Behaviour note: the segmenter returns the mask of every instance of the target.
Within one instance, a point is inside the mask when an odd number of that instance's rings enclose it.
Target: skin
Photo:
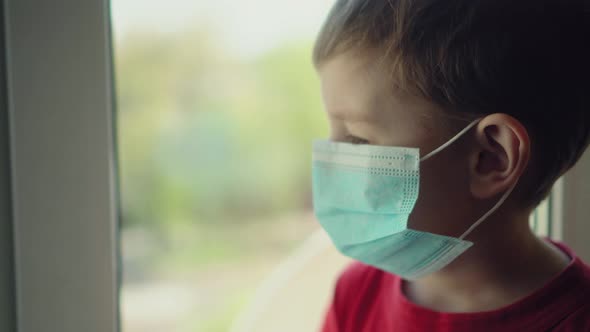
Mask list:
[[[465,239],[474,242],[474,246],[442,270],[414,281],[403,281],[403,290],[408,299],[421,306],[440,312],[477,312],[493,310],[510,304],[532,293],[557,276],[567,265],[571,259],[552,245],[537,237],[528,227],[528,219],[532,209],[519,205],[519,186],[502,206]],[[408,222],[409,228],[450,236],[458,237],[498,202],[502,194],[517,184],[527,185],[525,169],[530,168],[530,139],[525,128],[513,117],[499,112],[487,115],[460,139],[432,158],[421,164],[420,196]],[[392,88],[385,71],[372,62],[346,52],[334,57],[317,66],[325,109],[330,125],[330,139],[334,141],[390,146],[418,147],[422,156],[443,144],[470,122],[462,122],[456,126],[445,125],[450,121],[437,106],[424,99]]]

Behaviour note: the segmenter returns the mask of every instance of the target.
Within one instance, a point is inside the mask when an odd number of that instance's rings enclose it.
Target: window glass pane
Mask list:
[[[231,1],[176,0],[164,1],[112,0],[118,109],[118,130],[122,209],[121,225],[123,282],[121,302],[123,331],[208,331],[278,331],[275,324],[282,322],[282,331],[308,331],[316,328],[332,290],[333,279],[346,261],[334,251],[324,233],[313,233],[319,228],[311,213],[310,190],[310,146],[312,138],[326,137],[328,130],[322,111],[318,82],[310,62],[313,39],[332,1],[307,0],[303,1],[273,0]]]
[[[548,198],[543,201],[534,211],[531,215],[529,220],[531,226],[535,231],[538,235],[551,237],[553,236],[552,231],[553,227],[552,212],[551,210],[554,197],[554,194],[551,194]]]

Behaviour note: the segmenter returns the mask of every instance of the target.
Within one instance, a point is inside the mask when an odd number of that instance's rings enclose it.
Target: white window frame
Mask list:
[[[573,249],[579,257],[590,263],[590,150],[588,150],[579,161],[574,168],[568,171],[554,187],[554,197],[552,211],[552,219],[557,221],[553,223],[553,238],[563,241]]]
[[[9,145],[8,104],[6,70],[6,57],[4,52],[0,52],[0,331],[14,331],[16,328],[16,320],[14,280],[14,257],[12,237],[13,231],[12,216],[10,151]],[[0,5],[0,49],[5,50],[4,8]]]
[[[6,60],[7,72],[1,69],[0,102],[5,108],[0,115],[0,215],[4,221],[0,226],[0,292],[0,303],[0,330],[24,332],[102,332],[117,331],[119,327],[118,298],[118,253],[116,175],[113,104],[113,74],[109,1],[52,0],[3,0],[2,5],[4,35],[7,47],[0,59],[0,67]],[[590,261],[590,210],[586,206],[590,197],[590,154],[588,153],[556,186],[551,204],[552,234],[574,248],[581,257]]]
[[[118,330],[117,234],[116,229],[117,212],[113,118],[113,82],[109,1],[51,0],[4,0],[3,5],[6,44],[8,112],[10,132],[11,196],[10,200],[12,216],[16,289],[16,324],[18,332],[108,332]]]

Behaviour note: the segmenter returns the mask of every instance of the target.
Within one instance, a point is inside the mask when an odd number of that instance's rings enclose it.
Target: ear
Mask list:
[[[470,158],[470,190],[475,197],[483,199],[490,198],[509,189],[515,185],[524,172],[530,158],[530,139],[524,126],[516,119],[506,114],[496,114],[488,115],[480,121],[476,127],[475,140],[475,145]]]

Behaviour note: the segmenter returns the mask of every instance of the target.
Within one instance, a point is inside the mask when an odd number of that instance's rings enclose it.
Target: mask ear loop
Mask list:
[[[459,238],[461,240],[465,240],[463,239],[467,236],[478,226],[487,218],[499,208],[509,196],[515,187],[516,183],[511,187],[510,187],[495,205],[486,213],[465,231]]]
[[[453,143],[457,140],[464,134],[478,123],[482,119],[480,118],[475,120],[444,144],[432,151],[425,156],[420,159],[421,163],[432,157]]]
[[[516,183],[509,189],[505,193],[493,207],[473,224],[458,238],[462,241],[467,236],[486,219],[500,207],[505,201],[509,196],[515,187]],[[480,118],[472,122],[457,134],[448,141],[436,149],[432,151],[425,156],[420,159],[421,163],[429,159],[453,143],[457,140],[463,135],[477,124],[482,119]]]

